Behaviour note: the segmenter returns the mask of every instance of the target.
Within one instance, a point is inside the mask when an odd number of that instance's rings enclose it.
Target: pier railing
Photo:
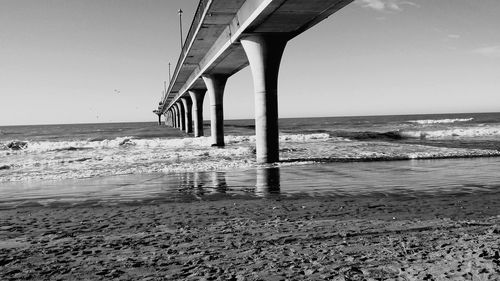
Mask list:
[[[191,46],[199,26],[205,14],[206,8],[211,4],[212,0],[200,0],[195,14],[188,33],[185,40],[184,40],[182,49],[171,80],[170,81],[168,89],[163,99],[162,100],[162,104],[160,110],[162,112],[164,111],[166,106],[168,106],[166,98],[168,98],[174,85],[183,63]]]

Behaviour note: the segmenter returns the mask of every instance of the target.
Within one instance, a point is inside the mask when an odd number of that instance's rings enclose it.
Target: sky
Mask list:
[[[500,0],[357,0],[348,6],[289,42],[282,59],[279,78],[279,114],[280,118],[295,117],[372,115],[474,112],[500,112]],[[178,8],[183,10],[183,33],[187,34],[198,0],[0,0],[0,126],[5,125],[157,121],[157,117],[152,112],[160,100],[164,81],[168,79],[168,63],[174,68],[180,52],[180,41]],[[245,119],[254,117],[252,77],[248,67],[229,78],[224,95],[225,119]],[[205,119],[209,118],[207,95],[204,108]]]

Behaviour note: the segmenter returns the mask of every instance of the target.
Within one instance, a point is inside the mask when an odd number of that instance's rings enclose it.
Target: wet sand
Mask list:
[[[277,197],[196,202],[106,206],[50,207],[29,207],[0,211],[0,280],[296,280],[500,280],[500,192],[495,193],[410,197],[369,196],[326,198],[287,198]]]

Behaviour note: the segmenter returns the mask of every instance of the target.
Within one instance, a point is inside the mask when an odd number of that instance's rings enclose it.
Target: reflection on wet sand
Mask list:
[[[190,172],[173,174],[135,175],[124,175],[100,178],[32,183],[19,182],[0,187],[0,208],[9,208],[30,205],[42,205],[67,204],[71,205],[88,204],[123,204],[137,203],[184,202],[204,200],[222,200],[230,198],[267,197],[280,195],[280,167],[258,167],[257,169],[242,171],[237,173],[217,171],[205,172]]]
[[[227,190],[228,186],[226,182],[226,177],[224,172],[218,172],[214,171],[212,172],[203,172],[185,173],[184,178],[185,179],[181,184],[181,190],[191,190],[193,194],[197,199],[201,200],[203,196],[207,196],[211,194],[225,194]]]
[[[259,197],[270,198],[284,196],[288,198],[308,196],[313,197],[353,197],[362,196],[387,197],[387,196],[413,198],[424,196],[441,196],[446,193],[455,196],[466,194],[491,194],[500,192],[500,180],[497,169],[499,161],[496,157],[485,159],[456,159],[433,161],[424,161],[360,163],[339,163],[327,165],[288,166],[274,167],[265,166],[252,169],[224,171],[144,174],[136,175],[122,175],[55,181],[38,181],[6,182],[0,183],[0,209],[28,206],[83,205],[150,204],[242,199]],[[480,170],[470,170],[470,161],[474,161]],[[467,181],[473,176],[477,177],[474,182]],[[450,171],[449,165],[455,166],[455,171]]]
[[[266,167],[258,167],[256,172],[256,186],[255,193],[257,196],[268,197],[266,196],[279,195],[280,193],[280,168],[278,167],[264,168]]]
[[[211,178],[210,185],[211,183],[210,188],[211,188],[213,193],[226,193],[228,188],[228,186],[226,180],[226,174],[223,172],[211,172],[210,177]]]
[[[236,187],[229,188],[226,178],[227,176],[226,172],[219,172],[214,171],[210,172],[202,172],[186,173],[182,175],[182,179],[180,183],[179,189],[190,193],[199,199],[204,196],[217,195],[231,193]],[[243,183],[243,190],[249,195],[256,195],[260,197],[265,197],[280,194],[280,168],[276,167],[258,167],[256,170],[247,172],[251,173],[255,173],[256,177],[248,179],[247,183]]]
[[[204,172],[184,173],[179,175],[180,178],[178,190],[182,192],[188,193],[194,196],[199,200],[211,195],[220,195],[230,193],[238,190],[238,186],[230,188],[226,179],[227,175],[226,172],[216,171]],[[260,167],[255,170],[247,172],[253,174],[254,172],[256,176],[252,178],[248,178],[246,182],[241,179],[237,179],[242,181],[242,190],[244,190],[247,195],[256,195],[260,197],[266,197],[272,195],[276,195],[280,194],[280,169],[277,167],[266,168],[268,167]],[[167,187],[167,189],[172,189],[172,187]]]

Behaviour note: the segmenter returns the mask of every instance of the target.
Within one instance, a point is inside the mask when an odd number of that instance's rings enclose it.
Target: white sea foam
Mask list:
[[[468,122],[474,120],[474,118],[458,118],[454,119],[435,119],[415,120],[411,120],[406,122],[419,124],[421,125],[436,124],[448,124],[460,122]]]
[[[255,167],[255,136],[225,136],[226,148],[211,147],[211,137],[168,139],[146,139],[118,138],[113,140],[65,142],[34,142],[29,144],[27,150],[10,151],[6,150],[0,151],[3,155],[1,165],[9,166],[9,169],[0,170],[0,181],[54,180],[128,174],[140,174],[160,172],[164,173],[202,171],[217,171]],[[332,138],[327,134],[289,134],[280,136],[280,158],[285,161],[280,165],[301,165],[320,161],[340,161],[389,159],[405,159],[484,156],[500,156],[500,151],[472,149],[443,148],[378,141],[351,141],[340,138]]]
[[[492,156],[500,156],[500,151],[493,150],[454,148],[437,147],[422,145],[384,142],[380,141],[370,141],[368,142],[327,142],[320,145],[308,146],[307,149],[296,149],[285,152],[281,154],[281,160],[322,161],[365,160],[425,159],[434,158],[469,157]]]
[[[500,126],[478,126],[474,127],[461,127],[445,129],[423,130],[404,130],[399,132],[401,136],[405,137],[414,138],[438,139],[461,138],[488,137],[500,137]]]
[[[254,165],[255,136],[225,136],[226,147],[222,149],[211,147],[212,141],[210,137],[193,138],[161,139],[136,139],[129,137],[122,137],[111,140],[90,141],[29,142],[27,149],[14,151],[7,149],[0,152],[6,162],[12,168],[0,175],[0,181],[28,180],[33,179],[60,179],[93,177],[103,175],[148,173],[155,172],[165,172],[223,170]],[[305,142],[321,139],[326,140],[330,137],[326,134],[320,134],[304,135],[299,134],[295,135],[285,135],[280,138],[283,143],[292,142]]]
[[[305,142],[318,140],[316,141],[322,141],[331,139],[330,135],[326,133],[317,133],[313,134],[284,134],[280,135],[280,142]],[[337,140],[346,140],[341,138],[337,138]]]
[[[75,141],[62,141],[52,142],[48,141],[36,142],[29,142],[26,149],[15,151],[8,151],[11,153],[38,153],[56,151],[65,151],[95,149],[108,149],[125,148],[130,146],[134,146],[138,148],[185,148],[190,147],[194,148],[205,147],[211,147],[212,141],[211,137],[190,138],[183,138],[163,139],[159,138],[149,139],[135,139],[132,137],[120,137],[110,140],[105,140],[95,141],[91,140]],[[331,139],[328,133],[319,133],[317,134],[286,134],[280,135],[280,142],[307,142],[316,140],[321,141]],[[226,144],[251,143],[255,143],[255,136],[237,136],[227,135],[225,139]],[[9,150],[4,144],[0,144],[0,148],[5,151]],[[339,137],[338,140],[346,140]]]

